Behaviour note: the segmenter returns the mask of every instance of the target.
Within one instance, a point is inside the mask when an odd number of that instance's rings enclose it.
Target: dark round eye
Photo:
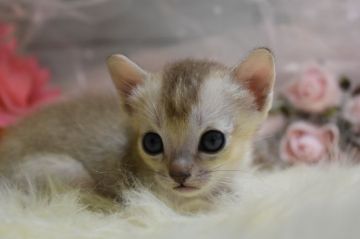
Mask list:
[[[201,137],[199,145],[199,150],[204,152],[207,153],[215,153],[219,151],[224,147],[225,143],[225,137],[223,133],[219,131],[215,130],[210,130],[206,132],[201,136]]]
[[[161,137],[157,133],[149,132],[145,134],[142,141],[142,145],[145,152],[151,155],[155,155],[159,154],[163,152],[163,145]]]

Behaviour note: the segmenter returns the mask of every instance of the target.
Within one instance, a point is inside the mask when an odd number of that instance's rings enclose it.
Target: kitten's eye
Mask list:
[[[151,155],[155,155],[159,154],[163,152],[163,145],[161,137],[157,134],[152,132],[149,132],[145,134],[142,141],[142,145],[145,152]]]
[[[215,130],[210,130],[206,132],[201,136],[201,137],[199,145],[199,150],[204,152],[207,153],[215,153],[219,151],[224,147],[225,143],[225,137],[223,133],[219,131]]]

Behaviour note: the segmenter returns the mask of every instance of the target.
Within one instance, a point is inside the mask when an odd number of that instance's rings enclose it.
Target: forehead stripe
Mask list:
[[[189,59],[169,65],[165,70],[163,75],[162,96],[162,103],[168,118],[179,121],[186,121],[193,105],[198,101],[198,96],[202,82],[209,74],[211,69],[220,67],[217,63],[207,61],[191,60]]]

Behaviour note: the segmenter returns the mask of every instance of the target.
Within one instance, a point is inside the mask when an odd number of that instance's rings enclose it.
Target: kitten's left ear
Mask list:
[[[126,98],[131,95],[132,91],[139,85],[143,83],[148,73],[142,69],[137,65],[125,56],[116,54],[111,56],[107,60],[107,65],[112,79],[115,85],[122,97]]]
[[[271,104],[273,87],[275,79],[275,73],[274,58],[270,50],[266,48],[259,48],[252,51],[244,61],[235,68],[233,72],[235,80],[239,82],[244,86],[254,95],[255,99],[256,106],[259,111],[265,111],[269,110]]]

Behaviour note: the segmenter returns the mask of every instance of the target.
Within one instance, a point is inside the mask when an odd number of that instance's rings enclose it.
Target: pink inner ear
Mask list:
[[[256,104],[258,110],[262,110],[266,103],[270,88],[270,86],[269,71],[265,68],[261,68],[248,78],[246,83],[247,83],[249,89],[253,94],[255,97]]]
[[[140,81],[129,79],[130,80],[126,80],[120,84],[117,84],[117,88],[122,96],[125,109],[126,110],[129,112],[133,111],[132,110],[128,100],[128,96],[129,97],[134,93],[132,92],[136,89],[137,85],[141,83],[141,81]]]
[[[123,95],[125,97],[129,97],[132,93],[132,92],[136,87],[139,83],[141,83],[140,81],[132,80],[127,80],[120,84],[118,86],[120,91]]]

